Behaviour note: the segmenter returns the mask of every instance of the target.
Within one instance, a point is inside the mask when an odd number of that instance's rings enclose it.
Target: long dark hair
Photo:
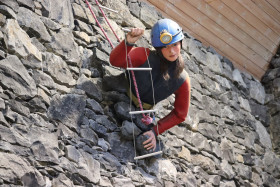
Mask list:
[[[184,62],[182,57],[180,53],[178,57],[175,61],[176,62],[171,62],[169,61],[165,58],[164,57],[161,51],[161,49],[164,47],[156,47],[156,53],[159,55],[161,63],[160,64],[160,69],[164,79],[167,80],[171,79],[170,78],[170,76],[168,72],[168,68],[170,63],[176,63],[175,78],[179,78],[180,75],[184,68]],[[181,47],[182,49],[182,41],[180,41]]]

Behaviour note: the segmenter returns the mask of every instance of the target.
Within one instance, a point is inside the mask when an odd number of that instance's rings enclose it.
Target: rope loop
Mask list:
[[[150,117],[150,115],[146,115],[140,120],[146,125],[148,125],[152,123],[153,122],[153,118]]]

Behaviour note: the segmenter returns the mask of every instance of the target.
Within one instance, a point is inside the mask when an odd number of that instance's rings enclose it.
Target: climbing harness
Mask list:
[[[139,93],[135,76],[134,71],[150,71],[151,82],[153,95],[153,105],[154,107],[155,103],[154,89],[151,70],[150,64],[146,49],[145,47],[145,51],[146,55],[149,66],[149,68],[137,68],[133,67],[130,57],[127,52],[127,46],[126,37],[125,40],[126,60],[127,66],[126,70],[131,72],[131,74],[133,82],[135,89],[137,99],[139,104],[140,110],[141,111],[132,111],[132,99],[130,99],[130,111],[129,113],[131,117],[131,121],[133,122],[132,115],[141,114],[143,118],[141,120],[145,125],[149,125],[153,123],[153,121],[155,125],[156,123],[154,114],[157,110],[144,110],[142,104]],[[136,160],[141,159],[148,157],[154,156],[160,154],[162,154],[160,142],[159,143],[159,151],[148,154],[137,156],[136,150],[135,139],[134,128],[133,131],[133,138],[135,151],[135,155],[134,159]],[[108,37],[106,33],[97,19],[96,15],[94,14],[88,1],[86,0],[85,1],[89,8],[91,13],[95,20],[98,25],[102,31],[104,35],[110,44],[113,49],[115,47],[114,46]],[[95,1],[104,17],[107,23],[114,34],[118,41],[118,42],[122,42],[120,40],[113,29],[107,18],[107,17],[103,11],[101,6],[98,1],[99,0],[95,0]],[[133,95],[131,89],[131,78],[129,73],[128,72],[129,77],[130,87],[130,95]],[[128,29],[123,29],[124,31],[129,32],[131,31]],[[151,112],[153,114],[153,118],[151,117],[150,116]],[[158,124],[157,127],[157,132],[159,132],[158,128]]]

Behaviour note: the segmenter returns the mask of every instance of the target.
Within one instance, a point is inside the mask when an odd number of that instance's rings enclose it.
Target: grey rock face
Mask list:
[[[59,95],[54,96],[52,100],[51,99],[51,104],[48,110],[49,117],[54,120],[57,120],[61,122],[70,128],[73,128],[78,131],[79,125],[81,123],[82,117],[84,113],[84,109],[86,105],[86,103],[83,96],[68,94],[70,95],[58,96]]]
[[[100,174],[100,163],[92,157],[92,155],[88,153],[84,152],[82,152],[82,157],[79,158],[79,164],[78,171],[80,176],[86,179],[86,181],[90,182],[95,184],[99,182],[100,180],[101,175]]]
[[[84,76],[86,75],[83,75],[78,79],[77,84],[77,88],[85,91],[86,93],[89,97],[98,101],[102,101],[102,96],[101,92],[98,88],[96,84],[95,84],[93,80],[86,77]]]
[[[246,84],[245,84],[241,75],[238,69],[235,69],[233,72],[233,78],[238,84],[244,88],[247,88]]]
[[[53,51],[54,53],[59,55],[63,57],[67,62],[74,65],[75,66],[80,67],[81,65],[80,58],[80,54],[78,50],[78,47],[74,40],[74,37],[72,33],[72,30],[68,28],[62,28],[56,33],[52,32],[52,40],[47,46],[47,47],[49,51]]]
[[[258,102],[258,103],[263,104],[264,104],[265,98],[265,92],[264,88],[260,83],[251,81],[250,84],[250,96]]]
[[[45,26],[38,15],[32,12],[32,11],[25,8],[20,7],[18,11],[18,21],[19,25],[25,29],[27,33],[30,33],[30,35],[33,35],[40,39],[41,39],[46,42],[50,42],[51,41],[51,37],[48,32]]]
[[[127,103],[123,102],[118,102],[120,103],[116,103],[114,106],[116,113],[120,119],[125,120],[130,120],[132,119],[130,118],[135,119],[135,117],[130,115],[129,113],[130,109],[132,112],[134,109],[135,108]]]
[[[30,186],[30,185],[41,186],[45,186],[45,182],[43,178],[43,177],[38,170],[34,170],[34,168],[24,159],[14,154],[12,154],[0,152],[1,158],[2,158],[0,162],[1,168],[2,168],[0,174],[1,179],[7,181],[11,184],[17,185],[18,181],[22,181],[23,185]]]
[[[279,134],[280,108],[280,76],[279,51],[272,60],[270,68],[260,83],[250,75],[235,68],[230,60],[218,54],[213,47],[207,47],[184,31],[183,47],[181,52],[191,81],[191,98],[189,112],[186,120],[157,136],[157,150],[161,150],[163,154],[135,161],[133,157],[152,153],[143,147],[143,142],[148,138],[141,134],[149,129],[141,121],[142,115],[129,115],[130,110],[140,110],[133,105],[126,93],[129,80],[125,79],[123,69],[111,67],[109,61],[112,49],[92,16],[86,3],[81,0],[0,0],[0,90],[0,186],[74,186],[230,186],[280,186]],[[121,39],[125,37],[122,27],[130,28],[135,27],[145,28],[145,33],[137,45],[141,47],[150,47],[150,28],[162,15],[151,6],[138,0],[117,0],[99,2],[104,6],[117,10],[118,13],[104,10],[113,28]],[[154,107],[157,111],[154,117],[155,124],[173,110],[176,95],[172,95]],[[105,21],[94,1],[89,1],[96,16],[115,46],[119,43]]]
[[[55,0],[38,0],[38,1],[42,6],[42,12],[43,16],[50,18],[55,21],[64,26],[68,27],[72,29],[74,26],[74,19],[71,4],[70,0],[62,0],[58,5]]]
[[[17,1],[3,0],[1,2],[1,4],[6,5],[9,7],[11,7],[11,9],[13,9],[16,13],[17,9],[18,11],[19,5]]]
[[[72,3],[73,12],[74,18],[78,19],[79,20],[83,21],[87,23],[95,24],[95,20],[92,16],[90,10],[86,7],[85,3],[82,3],[82,7],[81,5],[76,3]]]
[[[0,5],[0,12],[5,15],[6,15],[7,18],[10,18],[17,19],[17,17],[15,13],[12,9],[7,6],[3,5]]]
[[[0,69],[1,85],[5,86],[5,87],[10,89],[13,90],[14,94],[19,97],[25,99],[31,98],[35,96],[36,94],[36,86],[34,81],[22,64],[18,57],[16,56],[10,56],[5,59],[0,61]]]
[[[66,63],[62,58],[52,53],[45,53],[44,56],[44,61],[43,70],[47,72],[53,79],[53,80],[59,84],[65,85],[68,86],[72,86],[76,84],[76,82],[72,76],[71,72]]]
[[[122,160],[131,161],[135,160],[134,159],[135,154],[135,150],[133,144],[133,142],[129,141],[122,141],[122,137],[118,134],[120,133],[113,132],[108,135],[108,142],[110,143],[111,147],[111,153],[118,158]]]
[[[38,61],[42,61],[42,55],[40,51],[31,43],[31,40],[24,30],[21,29],[17,21],[12,19],[8,19],[3,29],[4,29],[4,39],[7,49],[12,52],[24,58],[34,58]]]
[[[262,124],[263,123],[257,122],[256,125],[256,132],[258,133],[260,140],[261,144],[265,145],[267,148],[271,149],[272,147],[270,136],[267,132],[265,128]]]
[[[35,5],[33,1],[31,0],[25,0],[27,1],[23,0],[18,0],[19,5],[21,5],[27,7],[33,11],[34,11],[35,7]]]
[[[133,140],[133,136],[137,137],[138,135],[142,133],[142,132],[134,123],[127,121],[123,121],[121,129],[122,137],[127,139],[129,140]]]
[[[104,114],[104,111],[98,102],[93,99],[87,99],[86,102],[86,106],[90,109],[96,113]]]
[[[139,16],[142,21],[143,21],[145,25],[148,29],[152,28],[152,27],[156,22],[158,19],[158,14],[155,8],[155,7],[152,6],[144,2],[141,2],[140,6],[141,6],[140,12],[140,16]]]
[[[271,64],[272,64],[274,68],[279,68],[280,66],[280,62],[279,57],[277,58],[278,57],[274,58],[273,58],[271,62]]]
[[[104,90],[107,91],[117,91],[122,93],[126,93],[128,89],[127,79],[123,71],[118,70],[114,68],[108,67],[106,67],[105,70],[105,74],[103,77],[103,85],[102,85]]]

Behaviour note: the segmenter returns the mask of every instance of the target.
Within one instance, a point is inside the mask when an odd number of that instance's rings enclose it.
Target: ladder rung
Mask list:
[[[98,4],[98,6],[102,8],[113,12],[118,13],[118,11],[108,8],[104,6]]]
[[[158,110],[145,110],[141,111],[132,111],[128,113],[132,115],[134,114],[136,114],[147,113],[156,112]]]
[[[127,32],[131,32],[131,30],[126,28],[121,28],[123,31]]]
[[[151,71],[153,69],[151,68],[127,68],[127,70],[132,70],[145,71]]]
[[[155,152],[148,154],[145,155],[134,157],[135,161],[136,160],[145,158],[157,155],[162,154],[162,151],[157,151],[159,152]]]

